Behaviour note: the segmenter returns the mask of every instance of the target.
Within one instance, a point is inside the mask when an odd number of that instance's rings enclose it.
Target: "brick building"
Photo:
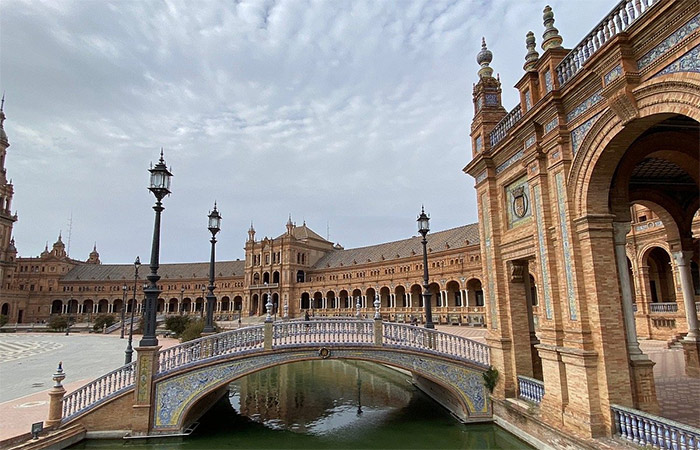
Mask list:
[[[541,55],[537,53],[534,33],[526,34],[524,74],[516,84],[521,100],[509,113],[501,103],[501,85],[490,66],[494,56],[484,43],[476,61],[482,66],[473,91],[474,113],[471,129],[473,160],[463,169],[476,180],[484,282],[492,364],[500,370],[503,381],[497,388],[497,414],[507,415],[508,399],[517,396],[519,376],[543,379],[545,393],[538,415],[540,422],[572,434],[589,437],[605,434],[612,424],[612,404],[658,412],[651,360],[639,349],[638,336],[666,337],[682,331],[688,373],[698,376],[699,341],[696,308],[698,241],[697,226],[700,156],[700,8],[697,0],[653,1],[624,0],[619,3],[573,50],[565,49],[550,7],[544,9]],[[538,285],[540,301],[537,321],[533,316],[529,273]]]
[[[541,56],[533,32],[526,34],[524,74],[516,85],[521,100],[509,113],[501,103],[502,85],[490,66],[494,56],[483,41],[477,61],[481,67],[473,91],[474,115],[471,127],[472,160],[463,170],[474,178],[479,210],[479,223],[428,234],[431,301],[436,322],[487,326],[492,363],[502,375],[495,394],[497,413],[507,417],[508,399],[517,396],[519,375],[543,380],[546,390],[537,421],[586,438],[608,433],[612,403],[657,412],[652,363],[639,349],[638,338],[679,339],[684,348],[689,374],[700,376],[700,348],[697,323],[700,148],[700,3],[696,0],[622,0],[574,49],[565,49],[550,7],[544,8]],[[216,317],[222,321],[242,315],[262,315],[269,295],[277,316],[355,314],[358,300],[362,314],[371,315],[374,297],[379,297],[384,318],[401,322],[422,316],[422,250],[419,237],[347,250],[289,219],[281,235],[257,240],[251,224],[243,260],[216,263]],[[134,294],[140,309],[145,270],[135,279],[133,265],[101,265],[96,247],[86,261],[71,259],[60,237],[37,258],[19,258],[11,234],[17,216],[10,213],[13,186],[5,177],[5,155],[9,144],[1,123],[6,118],[0,107],[0,310],[12,323],[45,320],[52,314],[68,314],[88,320],[97,313],[118,313]],[[209,263],[161,264],[161,295],[157,307],[160,314],[202,314]]]

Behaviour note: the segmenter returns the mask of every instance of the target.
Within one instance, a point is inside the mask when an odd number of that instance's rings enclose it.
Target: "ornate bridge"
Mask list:
[[[180,433],[225,390],[229,382],[246,375],[273,366],[311,359],[350,359],[372,361],[410,371],[419,386],[438,399],[463,421],[483,421],[491,418],[490,404],[481,374],[489,368],[489,353],[486,345],[458,336],[414,326],[371,320],[326,319],[327,320],[272,322],[211,335],[164,350],[154,347],[138,349],[139,357],[136,362],[121,367],[63,397],[62,405],[47,423],[62,427],[80,423],[89,431],[130,431],[134,435]]]

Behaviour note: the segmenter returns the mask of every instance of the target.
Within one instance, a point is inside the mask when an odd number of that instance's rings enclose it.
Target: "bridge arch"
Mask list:
[[[298,348],[279,349],[271,353],[265,353],[247,357],[243,356],[217,361],[204,366],[199,365],[164,376],[155,382],[154,391],[153,433],[181,432],[189,425],[188,421],[197,419],[189,413],[202,410],[200,402],[211,401],[213,393],[223,389],[231,382],[250,374],[276,366],[316,359],[358,360],[383,364],[409,371],[422,383],[449,393],[454,411],[461,420],[475,422],[491,419],[490,405],[481,374],[484,369],[470,366],[445,359],[416,352],[397,351],[385,348],[327,347],[314,346],[302,349]]]

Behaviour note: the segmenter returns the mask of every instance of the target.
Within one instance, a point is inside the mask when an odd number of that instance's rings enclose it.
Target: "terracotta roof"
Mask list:
[[[321,240],[319,241],[329,242],[322,237],[306,226],[306,223],[301,226],[296,226],[292,229],[292,233],[295,238],[299,240],[312,239]]]
[[[85,264],[72,268],[60,281],[81,281],[134,280],[134,268],[133,264],[110,265],[106,264]],[[164,264],[160,265],[158,273],[161,277],[160,283],[166,282],[170,280],[189,279],[195,278],[202,279],[207,279],[209,275],[209,262],[204,263],[192,263]],[[243,276],[244,272],[245,261],[222,261],[215,264],[215,277]],[[145,280],[150,271],[148,263],[143,263],[139,270],[139,278]]]
[[[409,257],[422,254],[421,236],[415,236],[408,239],[365,247],[343,250],[335,250],[325,255],[314,265],[315,269],[335,268],[343,266],[348,267],[387,260]],[[479,243],[478,223],[475,223],[443,231],[427,234],[428,245],[434,252],[474,245]]]

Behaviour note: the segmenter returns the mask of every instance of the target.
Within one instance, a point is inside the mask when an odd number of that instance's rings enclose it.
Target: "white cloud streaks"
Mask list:
[[[222,259],[242,257],[246,230],[252,219],[260,236],[281,234],[289,212],[324,236],[329,223],[331,239],[351,248],[415,235],[415,217],[424,202],[436,231],[477,220],[472,180],[460,171],[470,158],[469,125],[472,116],[471,87],[479,67],[473,62],[483,35],[494,54],[493,68],[502,75],[506,110],[514,106],[516,95],[511,87],[522,74],[525,32],[532,29],[541,41],[543,3],[531,1],[304,1],[45,1],[4,0],[0,6],[0,87],[7,92],[5,127],[11,143],[6,167],[15,184],[14,206],[20,217],[14,232],[21,256],[36,256],[62,230],[67,235],[67,218],[73,213],[71,256],[85,260],[95,240],[105,262],[131,262],[136,254],[147,259],[151,241],[152,197],[145,189],[148,165],[163,145],[167,162],[174,167],[173,195],[165,201],[162,261],[205,261],[208,254],[206,214],[216,198],[224,218],[217,255]],[[565,2],[551,2],[567,48],[576,44],[616,2],[609,0]]]

